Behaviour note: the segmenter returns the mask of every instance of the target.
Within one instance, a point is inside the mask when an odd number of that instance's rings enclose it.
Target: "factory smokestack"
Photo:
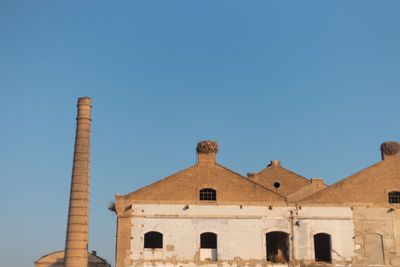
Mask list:
[[[89,184],[90,162],[90,138],[91,116],[91,99],[88,97],[82,97],[78,99],[78,110],[75,143],[73,165],[71,184],[69,208],[67,230],[64,261],[65,267],[88,267],[88,234],[89,212]]]

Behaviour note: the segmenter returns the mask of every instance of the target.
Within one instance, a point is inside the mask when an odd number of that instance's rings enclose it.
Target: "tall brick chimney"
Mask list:
[[[88,267],[88,234],[89,212],[89,183],[90,161],[90,138],[91,116],[91,99],[88,97],[80,97],[77,105],[78,109],[76,131],[73,165],[71,184],[69,208],[67,230],[64,261],[65,267]]]

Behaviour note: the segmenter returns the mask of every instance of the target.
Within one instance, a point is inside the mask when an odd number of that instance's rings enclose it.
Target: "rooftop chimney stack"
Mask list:
[[[381,151],[382,160],[395,159],[399,159],[400,145],[400,143],[398,142],[393,141],[390,141],[382,143],[380,147]]]
[[[271,160],[269,166],[276,167],[280,167],[280,161],[278,160]]]
[[[216,141],[206,140],[202,141],[197,144],[196,150],[198,154],[198,164],[209,164],[216,163],[216,154],[218,151],[218,144]]]
[[[78,109],[74,155],[70,194],[69,208],[66,240],[64,262],[66,267],[88,267],[88,235],[89,213],[89,185],[90,163],[90,138],[91,116],[91,99],[88,97],[80,97],[77,105]]]

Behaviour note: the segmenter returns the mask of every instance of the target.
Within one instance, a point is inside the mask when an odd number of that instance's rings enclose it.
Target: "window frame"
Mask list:
[[[217,199],[217,193],[215,189],[211,188],[203,188],[199,190],[199,200],[202,201],[216,201]]]
[[[388,194],[388,200],[390,204],[400,204],[400,191],[390,191]]]

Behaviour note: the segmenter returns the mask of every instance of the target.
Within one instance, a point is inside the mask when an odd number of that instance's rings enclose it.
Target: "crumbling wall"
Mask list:
[[[354,249],[352,212],[349,207],[278,207],[274,206],[208,205],[137,204],[132,207],[130,254],[131,266],[167,266],[171,265],[184,267],[193,266],[247,266],[251,267],[260,266],[315,266],[313,239],[314,234],[321,233],[329,233],[332,238],[332,266],[351,266]],[[267,246],[266,233],[281,232],[288,234],[288,253],[289,263],[272,263],[267,261]],[[205,232],[217,233],[217,261],[202,257],[203,253],[200,248],[200,235]],[[150,231],[157,231],[163,234],[163,249],[144,249],[144,234]],[[324,262],[317,265],[324,266]]]
[[[161,260],[174,259],[179,261],[192,260],[200,260],[200,236],[202,233],[209,232],[217,234],[217,247],[218,259],[223,260],[232,260],[234,257],[262,259],[263,255],[262,247],[263,245],[263,236],[261,231],[263,223],[263,215],[265,207],[216,206],[192,205],[184,210],[185,205],[134,205],[133,209],[131,246],[132,250],[131,259],[147,261],[150,260]],[[164,240],[163,239],[164,249],[144,249],[143,244],[143,240],[144,234],[150,231],[157,231],[163,234]]]
[[[355,232],[354,238],[355,246],[355,253],[354,262],[355,266],[366,266],[370,264],[393,266],[400,266],[399,243],[399,233],[400,229],[395,226],[399,226],[399,210],[388,206],[375,207],[371,205],[372,206],[357,207],[353,207],[353,217]]]
[[[331,235],[331,256],[333,262],[351,262],[354,254],[354,242],[353,237],[354,231],[351,208],[347,207],[298,207],[294,219],[294,232],[295,258],[299,260],[310,261],[315,261],[314,235],[320,233],[325,233]]]

